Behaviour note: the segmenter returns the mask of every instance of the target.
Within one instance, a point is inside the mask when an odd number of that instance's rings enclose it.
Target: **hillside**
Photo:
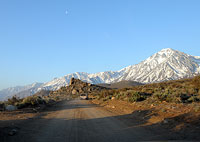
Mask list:
[[[100,92],[98,93],[100,94],[94,94],[97,95],[98,99],[102,98],[103,100],[108,99],[112,97],[114,97],[118,99],[127,101],[131,102],[146,101],[149,103],[157,103],[161,102],[178,103],[183,103],[200,102],[200,76],[198,76],[191,78],[187,79],[183,79],[179,80],[169,81],[158,83],[149,84],[136,86],[129,88],[119,89],[115,90],[111,90]]]

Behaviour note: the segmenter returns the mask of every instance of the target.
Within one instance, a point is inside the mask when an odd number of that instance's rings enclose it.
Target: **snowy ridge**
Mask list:
[[[5,89],[1,90],[0,93],[0,100],[4,100],[4,99],[12,97],[12,96],[21,92],[23,92],[29,90],[30,94],[33,94],[37,92],[38,91],[38,87],[39,87],[44,83],[35,83],[25,86],[18,86]]]
[[[136,81],[136,82],[145,83],[159,82],[169,80],[173,80],[188,77],[194,76],[195,74],[200,73],[200,56],[192,56],[179,51],[168,48],[162,50],[143,61],[138,64],[129,66],[118,71],[109,71],[90,74],[83,72],[78,72],[66,75],[62,77],[54,79],[52,81],[42,84],[36,84],[31,87],[30,86],[10,88],[0,91],[0,100],[3,93],[7,95],[5,96],[10,96],[19,92],[27,90],[33,90],[29,95],[43,89],[48,90],[56,90],[60,88],[69,84],[71,78],[73,77],[81,80],[87,82],[94,84],[107,83],[113,83],[125,80]]]
[[[144,61],[136,65],[130,66],[121,70],[124,74],[124,75],[120,77],[117,81],[124,80],[131,80],[140,82],[144,83],[157,82],[168,80],[172,80],[191,76],[199,72],[199,66],[200,58],[197,56],[191,56],[182,52],[167,48],[168,49],[164,49],[157,53],[153,55]]]

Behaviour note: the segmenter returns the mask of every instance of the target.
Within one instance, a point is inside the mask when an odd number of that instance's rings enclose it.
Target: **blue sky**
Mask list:
[[[18,85],[24,85],[36,82],[45,82],[49,81],[55,77],[60,77],[69,73],[78,72],[87,72],[91,73],[112,70],[118,70],[129,65],[136,64],[164,48],[171,48],[185,52],[192,55],[200,55],[200,1],[198,0],[0,0],[0,7],[0,89]]]

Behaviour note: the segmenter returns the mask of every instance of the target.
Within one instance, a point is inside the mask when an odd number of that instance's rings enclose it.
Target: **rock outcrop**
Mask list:
[[[97,91],[105,90],[109,89],[108,88],[96,85],[81,81],[81,80],[73,78],[71,78],[70,83],[70,85],[65,87],[63,87],[56,91],[54,91],[50,94],[55,95],[70,95],[68,94],[75,95],[79,95],[85,93],[89,94],[89,93]]]

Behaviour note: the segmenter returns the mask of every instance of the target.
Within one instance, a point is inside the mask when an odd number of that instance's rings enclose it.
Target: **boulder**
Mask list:
[[[116,97],[112,97],[111,100],[114,100],[115,98]]]
[[[69,86],[63,87],[60,89],[54,92],[57,92],[55,93],[51,93],[54,95],[61,95],[65,94],[63,95],[68,94],[75,95],[85,93],[89,93],[93,91],[97,91],[105,89],[107,89],[107,88],[95,85],[85,82],[84,82],[79,79],[71,78],[70,81]]]
[[[75,89],[72,90],[72,95],[75,95],[79,92]]]
[[[17,110],[17,107],[13,105],[7,105],[6,108],[6,110],[11,111]]]
[[[91,91],[93,90],[90,88],[88,88],[89,93]]]
[[[69,85],[73,85],[75,80],[76,79],[72,78],[71,77]]]

